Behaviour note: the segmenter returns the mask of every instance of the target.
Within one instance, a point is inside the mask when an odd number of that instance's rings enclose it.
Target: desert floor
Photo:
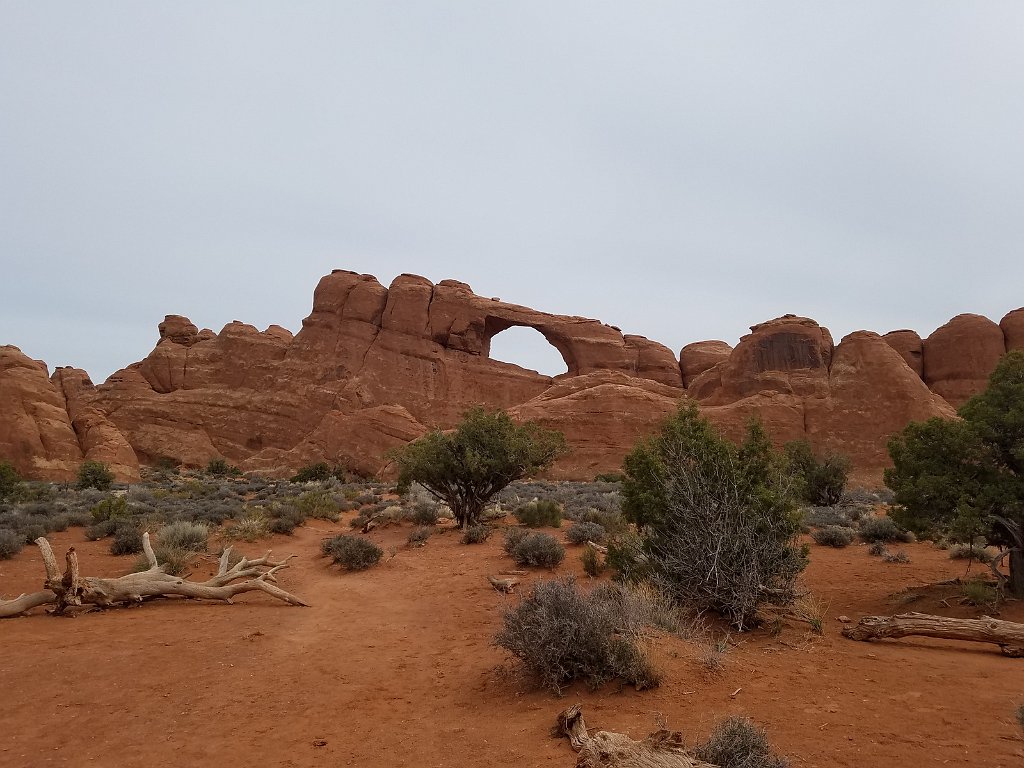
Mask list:
[[[858,545],[839,550],[814,546],[804,585],[829,605],[822,637],[791,621],[776,638],[764,630],[733,636],[721,672],[712,674],[700,659],[705,647],[665,633],[654,638],[654,654],[665,672],[662,687],[645,693],[610,685],[594,692],[577,685],[560,697],[533,689],[504,652],[491,644],[504,608],[519,598],[495,592],[484,577],[512,567],[496,535],[483,545],[465,546],[454,531],[435,534],[423,548],[406,548],[407,524],[370,535],[395,556],[364,573],[342,573],[319,554],[320,538],[347,529],[347,515],[338,525],[317,521],[268,543],[277,554],[298,553],[294,567],[280,574],[280,585],[312,603],[310,608],[289,607],[257,592],[243,595],[232,605],[172,600],[66,618],[37,614],[0,622],[0,766],[413,766],[572,766],[575,758],[567,742],[549,734],[558,711],[579,701],[590,727],[625,732],[638,739],[665,723],[692,741],[705,737],[714,723],[729,714],[747,714],[766,727],[773,744],[797,766],[960,765],[994,768],[1024,765],[1024,739],[1014,713],[1024,701],[1024,659],[1003,658],[995,646],[921,639],[860,643],[843,639],[837,618],[916,610],[968,617],[982,612],[958,603],[958,588],[924,589],[924,585],[964,575],[965,564],[926,544],[906,545],[911,565],[885,564]],[[87,575],[119,575],[130,570],[134,557],[112,557],[106,541],[85,542],[80,527],[50,537],[59,556],[69,544],[77,547]],[[0,593],[7,597],[38,589],[44,573],[36,547],[26,547],[14,560],[0,562]],[[581,572],[578,547],[571,547],[559,572]],[[1002,605],[1001,618],[1024,622],[1024,603]],[[213,557],[196,565],[195,577],[216,570]],[[549,571],[530,571],[520,591]],[[242,544],[245,554],[261,554],[262,544]]]

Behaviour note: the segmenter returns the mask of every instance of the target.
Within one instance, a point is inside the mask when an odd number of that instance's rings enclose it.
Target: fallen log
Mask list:
[[[272,561],[269,550],[263,557],[252,559],[243,557],[230,567],[232,547],[228,547],[221,555],[217,574],[204,582],[194,582],[165,573],[165,566],[158,563],[147,532],[143,536],[143,548],[149,569],[115,578],[81,577],[77,553],[73,547],[67,551],[65,571],[61,573],[48,540],[44,536],[35,540],[42,556],[46,577],[43,590],[7,601],[0,601],[0,619],[18,616],[38,606],[54,605],[50,612],[56,615],[64,614],[70,608],[86,604],[104,608],[141,603],[146,598],[175,596],[231,602],[232,597],[246,592],[260,591],[292,605],[305,606],[309,604],[277,586],[276,574],[289,566],[290,556],[279,562]]]
[[[558,714],[556,734],[568,737],[572,748],[579,753],[576,766],[582,768],[717,768],[695,758],[684,748],[682,734],[662,729],[655,732],[642,741],[635,741],[623,734],[603,731],[588,734],[582,715],[580,706],[576,705]]]
[[[998,620],[986,616],[979,619],[957,619],[912,612],[893,616],[864,616],[857,624],[844,627],[841,634],[853,640],[866,641],[878,639],[917,636],[991,643],[999,646],[1004,655],[1015,658],[1024,657],[1024,624]]]

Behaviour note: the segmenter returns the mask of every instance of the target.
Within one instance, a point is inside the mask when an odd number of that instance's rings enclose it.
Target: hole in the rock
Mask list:
[[[560,352],[538,331],[530,327],[514,326],[494,335],[490,342],[490,358],[532,370],[547,376],[554,376],[566,373],[569,369]]]

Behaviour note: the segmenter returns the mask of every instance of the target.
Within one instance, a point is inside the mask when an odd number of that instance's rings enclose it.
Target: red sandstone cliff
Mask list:
[[[630,447],[676,407],[680,398],[691,398],[729,435],[738,435],[752,414],[760,417],[777,442],[806,436],[818,447],[850,454],[859,480],[877,483],[886,461],[885,440],[911,420],[947,415],[981,387],[1005,349],[1024,347],[1024,309],[1009,313],[999,325],[976,315],[959,315],[923,341],[913,331],[851,333],[836,346],[829,332],[810,319],[787,316],[758,325],[733,349],[723,342],[697,342],[676,354],[662,345],[591,319],[550,314],[475,295],[466,284],[449,280],[434,285],[422,277],[402,274],[387,289],[371,276],[336,270],[319,281],[311,310],[297,335],[275,325],[262,332],[236,320],[218,332],[200,330],[186,318],[170,315],[159,326],[160,340],[147,357],[94,387],[82,370],[60,367],[48,378],[45,366],[12,347],[0,347],[0,457],[33,476],[66,478],[87,458],[108,462],[122,478],[136,478],[139,466],[165,457],[194,467],[220,455],[246,469],[280,473],[320,459],[369,473],[381,469],[384,453],[435,426],[452,426],[467,407],[478,404],[509,409],[517,418],[536,419],[564,431],[574,451],[552,470],[556,476],[586,478],[617,467]],[[513,325],[536,328],[561,354],[569,371],[555,379],[489,358],[490,338]]]

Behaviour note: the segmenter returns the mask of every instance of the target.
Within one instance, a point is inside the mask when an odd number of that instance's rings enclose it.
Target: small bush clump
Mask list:
[[[483,543],[489,538],[493,531],[491,526],[484,524],[478,524],[467,527],[463,533],[462,539],[462,543],[467,544],[472,544]]]
[[[7,528],[0,528],[0,560],[13,558],[21,550],[24,545],[24,537],[14,530]]]
[[[332,478],[344,482],[345,478],[345,474],[343,469],[336,467],[333,468],[324,462],[320,462],[303,466],[290,480],[294,483],[319,482],[327,481]]]
[[[236,476],[241,474],[241,470],[236,466],[232,465],[225,459],[220,456],[209,461],[206,468],[206,473],[215,476]]]
[[[252,542],[269,536],[271,532],[270,518],[259,509],[251,511],[243,518],[230,527],[224,534],[229,538]]]
[[[843,548],[852,543],[855,537],[855,532],[853,529],[837,525],[830,525],[823,528],[815,529],[811,534],[812,539],[819,545],[830,546],[836,548]]]
[[[541,532],[527,532],[520,538],[509,554],[519,566],[533,566],[553,568],[560,564],[564,558],[565,550],[559,541],[549,534]]]
[[[113,534],[117,528],[117,519],[107,519],[89,526],[85,529],[84,534],[86,539],[92,541],[97,541]]]
[[[425,526],[432,526],[436,524],[438,516],[437,504],[427,501],[421,501],[414,504],[406,513],[407,519],[418,525]]]
[[[986,562],[991,558],[985,547],[978,544],[955,544],[949,548],[949,555],[950,559],[971,559],[983,562]]]
[[[166,550],[178,550],[197,553],[205,552],[207,548],[209,529],[202,524],[179,520],[163,527],[156,534],[156,541],[159,548]]]
[[[755,725],[748,717],[732,716],[718,724],[707,741],[698,745],[694,751],[694,756],[700,760],[724,768],[786,768],[789,764],[786,759],[775,754],[771,747],[764,730]]]
[[[882,557],[888,553],[888,549],[886,547],[884,542],[880,541],[876,541],[869,546],[867,550],[868,554],[872,556]]]
[[[558,502],[551,500],[538,500],[519,507],[513,514],[521,524],[531,528],[546,527],[560,527],[562,519],[562,507]]]
[[[21,478],[19,474],[9,462],[0,462],[0,501],[6,500],[10,496],[14,494],[21,484]]]
[[[595,687],[614,679],[621,679],[641,689],[658,686],[659,677],[640,645],[640,626],[628,626],[623,605],[622,589],[614,584],[597,588],[588,593],[579,589],[572,576],[563,579],[541,582],[515,607],[504,612],[502,627],[494,642],[519,659],[541,686],[557,693],[573,681],[582,680]]]
[[[143,541],[142,534],[135,525],[129,523],[118,525],[114,532],[110,547],[111,554],[116,556],[132,554],[137,554],[143,550]]]
[[[430,526],[417,526],[408,534],[407,541],[408,545],[417,547],[425,545],[427,541],[433,533],[433,528]]]
[[[78,489],[93,488],[103,491],[109,490],[114,480],[114,476],[105,463],[89,460],[80,465],[77,481],[77,485]]]
[[[366,569],[376,564],[383,555],[383,550],[371,541],[357,536],[347,535],[340,535],[326,540],[322,544],[322,551],[331,557],[334,563],[352,571]]]
[[[303,517],[326,520],[332,522],[337,522],[340,516],[337,506],[331,494],[326,490],[314,490],[302,493],[295,501],[295,507]]]
[[[866,542],[908,542],[912,539],[912,535],[902,529],[891,519],[887,517],[878,517],[865,520],[860,523],[859,536]]]
[[[92,507],[90,511],[93,521],[98,522],[102,522],[108,520],[114,520],[127,517],[129,513],[127,499],[123,496],[111,496],[99,502]]]
[[[883,561],[888,563],[907,564],[911,562],[909,557],[905,551],[901,550],[898,550],[894,552],[886,552],[881,555]]]
[[[605,565],[599,558],[596,551],[590,547],[586,547],[581,555],[581,560],[584,571],[588,575],[592,577],[598,577],[605,571]]]
[[[585,544],[588,540],[597,543],[603,542],[606,537],[607,533],[604,527],[598,523],[577,521],[573,523],[566,532],[566,539],[572,544]]]

